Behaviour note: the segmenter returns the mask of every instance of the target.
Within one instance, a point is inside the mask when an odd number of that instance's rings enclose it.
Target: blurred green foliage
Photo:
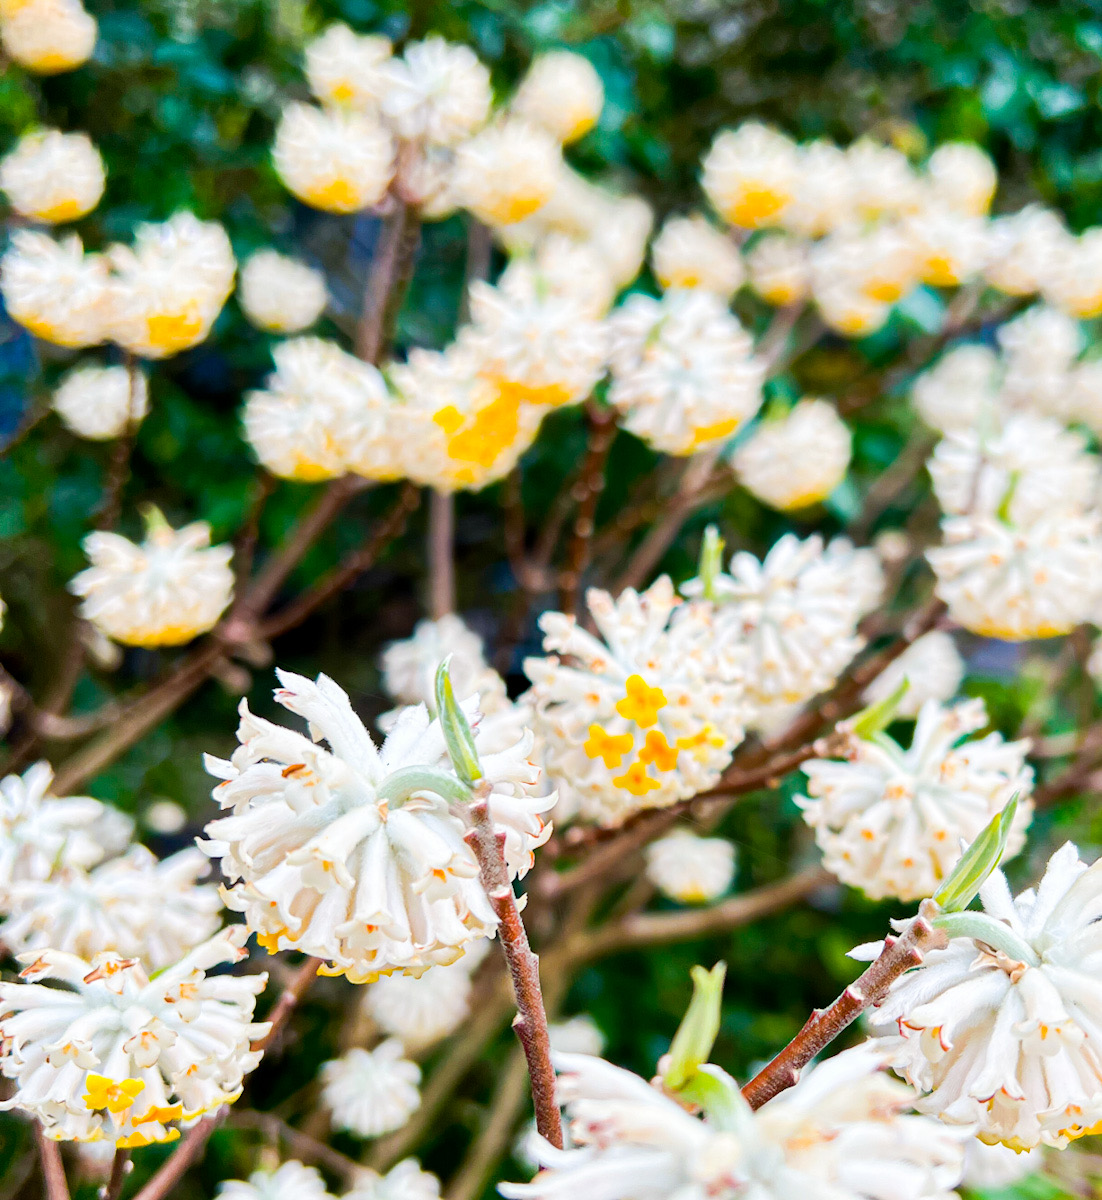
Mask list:
[[[542,3],[411,0],[92,0],[101,33],[93,63],[72,74],[41,81],[9,67],[0,79],[0,151],[36,121],[89,132],[105,156],[110,177],[105,200],[77,228],[93,249],[184,207],[225,223],[240,256],[265,243],[304,254],[327,269],[336,303],[329,333],[347,332],[354,319],[378,223],[311,212],[293,202],[273,174],[268,151],[280,105],[304,94],[302,46],[333,19],[400,40],[433,32],[474,45],[505,92],[540,49],[566,44],[591,58],[604,78],[608,100],[600,125],[570,152],[579,168],[651,199],[660,214],[699,205],[697,163],[717,129],[753,115],[801,137],[830,136],[844,143],[868,132],[917,156],[941,140],[965,136],[984,144],[1001,169],[1000,210],[1038,198],[1061,209],[1076,228],[1102,222],[1102,8],[1085,0],[942,0],[901,4],[891,0],[548,0]],[[849,946],[882,935],[891,909],[834,888],[805,906],[711,941],[622,956],[583,971],[566,1008],[591,1012],[607,1036],[610,1057],[649,1075],[689,999],[689,965],[724,958],[731,965],[716,1060],[740,1076],[794,1034],[808,1013],[852,977]],[[269,370],[269,340],[248,326],[231,300],[208,344],[153,369],[151,414],[140,431],[121,529],[137,533],[136,499],[154,500],[173,521],[207,518],[219,540],[235,532],[252,503],[255,470],[237,428],[240,396]],[[72,439],[51,416],[0,463],[0,589],[11,610],[0,641],[3,663],[39,695],[53,686],[72,606],[63,585],[83,564],[80,542],[98,502],[110,448]],[[282,666],[334,673],[368,719],[389,705],[379,688],[376,660],[381,643],[409,632],[422,610],[421,513],[404,539],[348,593],[274,647]],[[187,807],[196,830],[210,810],[200,751],[225,752],[233,739],[236,697],[215,683],[94,781],[90,790],[134,811],[167,796]],[[458,502],[459,607],[492,643],[514,586],[503,555],[499,488]],[[466,248],[461,220],[426,229],[414,284],[399,323],[398,347],[445,344],[454,329]],[[798,781],[739,803],[723,830],[740,845],[739,889],[771,881],[812,854],[790,797]],[[941,318],[938,298],[926,291],[863,348],[824,342],[783,387],[842,393]],[[853,480],[814,521],[828,532],[844,526],[873,478],[892,462],[914,429],[899,386],[858,413]],[[9,322],[0,326],[0,438],[11,432],[73,356],[37,344]],[[348,1000],[348,985],[330,980],[307,1003],[292,1052],[258,1073],[255,1087],[276,1104],[306,1086],[329,1039],[328,1016]],[[806,534],[811,525],[768,513],[738,490],[701,512],[664,564],[680,577],[691,572],[703,524],[717,519],[729,545],[760,550],[788,527]],[[1045,671],[1017,677],[1018,651],[977,646],[967,690],[986,698],[997,726],[1010,733],[1046,699]],[[585,447],[580,414],[563,412],[551,419],[525,465],[527,511],[541,514]],[[427,1165],[444,1173],[455,1165],[494,1081],[507,1034],[427,1145]],[[387,507],[390,488],[359,498],[291,580],[292,591],[361,540],[369,517]],[[1028,877],[1053,843],[1073,835],[1089,845],[1102,839],[1100,817],[1075,803],[1038,819],[1034,853],[1014,874]],[[623,434],[614,446],[599,520],[618,512],[656,459]],[[79,681],[75,706],[84,710],[158,672],[161,655],[133,650],[116,673],[92,670]],[[252,1141],[223,1129],[203,1167],[203,1195],[222,1179],[251,1169]],[[262,544],[271,547],[314,493],[304,485],[280,484],[263,514]],[[13,1118],[0,1126],[0,1190],[14,1195],[27,1133]],[[924,491],[911,488],[882,516],[882,525],[934,521]],[[266,713],[271,673],[256,670],[249,698]],[[139,1177],[151,1171],[162,1151],[139,1155]],[[1058,1193],[1035,1188],[997,1194],[1039,1198]],[[1076,717],[1056,710],[1046,717],[1066,729]],[[511,670],[535,645],[529,628]]]

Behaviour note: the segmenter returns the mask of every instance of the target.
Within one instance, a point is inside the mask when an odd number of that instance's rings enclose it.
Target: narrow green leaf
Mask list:
[[[889,696],[867,707],[856,715],[851,721],[851,728],[856,735],[864,740],[869,740],[887,728],[895,718],[900,703],[910,687],[909,680],[905,677]]]
[[[994,817],[966,850],[952,872],[933,897],[934,902],[946,913],[963,911],[969,905],[986,879],[998,866],[1005,852],[1017,808],[1019,793],[1015,793],[1001,812]]]
[[[435,681],[435,694],[437,714],[452,764],[460,780],[470,788],[482,778],[482,772],[471,728],[456,699],[450,677],[450,656],[438,666]]]
[[[716,579],[722,570],[722,558],[725,546],[725,542],[715,525],[708,525],[705,530],[702,545],[698,572],[703,586],[703,595],[706,600],[713,602],[717,600],[715,588]]]
[[[676,1092],[691,1082],[700,1066],[707,1061],[719,1030],[722,992],[727,965],[721,961],[709,971],[700,966],[694,966],[691,971],[694,988],[693,996],[671,1044],[663,1079],[667,1088]]]

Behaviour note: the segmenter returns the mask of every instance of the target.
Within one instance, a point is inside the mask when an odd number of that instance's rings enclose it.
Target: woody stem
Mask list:
[[[538,1132],[558,1149],[563,1147],[561,1119],[555,1096],[555,1077],[551,1059],[547,1017],[541,990],[538,957],[532,952],[508,875],[504,857],[504,835],[495,830],[488,808],[488,787],[483,783],[468,811],[474,824],[465,837],[478,859],[482,885],[499,920],[498,938],[509,969],[517,1010],[513,1025],[525,1055]]]

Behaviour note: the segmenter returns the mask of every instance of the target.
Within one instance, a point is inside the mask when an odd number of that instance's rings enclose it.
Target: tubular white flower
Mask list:
[[[0,161],[0,188],[7,194],[14,210],[24,216],[54,223],[74,220],[95,208],[104,192],[105,172],[99,152],[86,134],[46,129],[27,133]]]
[[[242,418],[246,437],[261,463],[279,477],[311,482],[337,477],[350,470],[381,481],[401,476],[400,453],[389,428],[390,399],[379,369],[350,355],[329,340],[308,336],[291,339],[273,348],[276,371],[266,380],[266,389],[247,393]]]
[[[526,290],[534,284],[551,296],[567,298],[580,307],[585,318],[596,319],[606,315],[618,290],[618,285],[601,247],[581,241],[560,233],[551,233],[541,237],[531,253],[531,266],[526,258],[517,258],[506,268],[498,282],[500,287],[506,287],[509,281],[518,275],[527,280]]]
[[[944,143],[933,152],[926,164],[926,175],[930,188],[938,201],[967,216],[982,217],[987,214],[996,190],[998,180],[995,166],[989,156],[978,146],[971,142],[953,141]]]
[[[164,223],[138,225],[132,248],[116,245],[107,252],[115,274],[111,286],[111,338],[132,353],[149,358],[162,358],[192,347],[205,339],[232,289],[236,265],[228,237],[220,223],[201,221],[189,212],[180,212]]]
[[[557,406],[584,401],[604,374],[609,342],[604,323],[586,314],[583,304],[572,295],[552,291],[537,265],[516,261],[507,268],[495,288],[481,281],[472,282],[469,293],[472,324],[464,330],[463,344],[474,359],[479,374],[493,384],[503,399],[515,396],[522,404]]]
[[[61,382],[52,399],[52,406],[68,429],[79,436],[93,440],[105,440],[121,436],[130,427],[135,427],[148,413],[148,384],[144,373],[121,366],[107,367],[87,365],[68,372]]]
[[[313,325],[325,310],[328,300],[326,281],[323,273],[298,260],[268,249],[259,251],[250,256],[241,272],[239,298],[246,317],[259,328],[272,332],[286,334],[299,332]]]
[[[368,1013],[384,1032],[399,1039],[408,1049],[417,1050],[430,1046],[458,1029],[470,1011],[471,989],[469,955],[450,965],[438,966],[417,978],[405,975],[383,976],[367,988],[364,1001]]]
[[[226,906],[241,912],[266,949],[294,948],[332,960],[325,973],[345,974],[354,982],[368,982],[395,969],[417,976],[430,966],[456,961],[471,941],[493,935],[497,921],[479,882],[477,861],[463,837],[465,824],[448,806],[459,793],[438,721],[431,721],[423,705],[402,711],[381,749],[377,749],[343,691],[323,674],[315,681],[277,671],[282,687],[275,693],[278,703],[307,719],[313,740],[253,715],[242,701],[238,748],[229,762],[206,756],[207,771],[224,781],[213,790],[215,800],[232,814],[209,823],[206,849],[234,885],[223,893]],[[555,799],[531,796],[541,773],[530,761],[531,734],[502,752],[480,754],[483,770],[494,787],[488,801],[493,820],[506,835],[505,856],[511,875],[522,875],[551,831],[540,816]],[[462,704],[469,718],[476,718],[476,696]]]
[[[701,288],[726,298],[734,294],[745,279],[745,271],[737,246],[700,214],[694,214],[688,217],[672,217],[667,219],[651,247],[651,255],[654,272],[663,288]]]
[[[346,24],[337,22],[330,25],[305,47],[305,72],[312,94],[324,104],[369,112],[376,110],[386,86],[386,74],[380,68],[391,58],[392,48],[390,40],[384,36],[355,34]]]
[[[742,683],[738,648],[732,646],[717,654],[710,605],[680,603],[665,575],[642,594],[628,588],[614,601],[608,593],[591,588],[585,599],[602,641],[580,628],[573,617],[548,611],[539,618],[548,658],[528,658],[523,666],[533,685],[527,696],[535,731],[543,746],[548,771],[554,782],[577,796],[582,815],[613,826],[638,809],[664,806],[712,787],[743,737]]]
[[[800,162],[796,145],[784,135],[756,122],[746,122],[737,129],[719,132],[702,162],[702,187],[717,212],[732,225],[752,229],[782,224],[786,213],[800,187]]]
[[[909,687],[897,704],[896,711],[900,717],[916,717],[925,701],[947,702],[956,695],[964,675],[964,663],[950,634],[942,630],[934,630],[919,638],[878,676],[865,691],[865,702],[871,704],[889,700],[906,678]]]
[[[958,430],[971,431],[986,413],[994,413],[998,405],[999,359],[993,350],[981,344],[962,344],[942,355],[933,366],[920,374],[914,381],[912,396],[916,408],[926,424],[942,433]]]
[[[593,1019],[587,1014],[579,1014],[566,1020],[550,1024],[548,1032],[552,1050],[557,1053],[585,1054],[599,1057],[604,1048],[606,1040],[604,1035]]]
[[[23,956],[22,983],[0,983],[0,1035],[9,1051],[0,1061],[0,1072],[16,1082],[16,1092],[0,1108],[25,1110],[43,1123],[47,1136],[59,1140],[97,1141],[105,1137],[123,1148],[178,1138],[178,1125],[237,1099],[244,1075],[255,1068],[262,1055],[249,1047],[270,1026],[251,1023],[256,997],[266,984],[266,975],[206,977],[211,967],[245,958],[240,946],[245,930],[237,927],[222,931],[150,981],[141,965],[113,954],[98,955],[92,962],[54,950]],[[50,986],[38,980],[53,980],[65,986]]]
[[[272,153],[275,169],[288,190],[311,207],[334,213],[352,213],[377,204],[386,192],[394,173],[394,147],[390,135],[374,115],[343,109],[327,110],[293,101],[284,108],[277,130]]]
[[[384,649],[381,658],[384,688],[400,704],[435,704],[435,677],[439,665],[450,657],[450,677],[456,697],[461,701],[478,692],[480,708],[484,713],[492,711],[507,699],[504,682],[485,660],[483,639],[467,626],[460,616],[451,612],[438,619],[424,619],[418,622],[411,637],[389,643]]]
[[[12,235],[10,245],[0,264],[0,286],[9,315],[37,337],[72,349],[100,343],[106,335],[108,318],[108,264],[102,255],[85,254],[80,239],[74,234],[59,242],[43,233],[20,229]]]
[[[420,1105],[420,1067],[405,1059],[402,1043],[391,1038],[372,1051],[356,1048],[346,1051],[341,1058],[327,1062],[321,1067],[322,1099],[331,1112],[337,1125],[361,1137],[374,1137],[401,1128]]]
[[[893,1063],[922,1094],[917,1106],[947,1123],[975,1129],[982,1140],[1025,1150],[1041,1144],[1060,1147],[1094,1130],[1102,1120],[1102,1032],[1098,970],[1102,864],[1085,865],[1070,842],[1053,855],[1040,885],[1012,898],[1004,875],[994,872],[979,892],[985,914],[965,913],[972,927],[944,948],[928,953],[922,965],[899,978],[870,1020],[876,1029],[900,1031]]]
[[[221,1183],[216,1194],[219,1200],[331,1200],[323,1178],[316,1168],[307,1166],[295,1160],[291,1160],[270,1171],[261,1169],[252,1173],[247,1180],[231,1180]]]
[[[751,709],[746,723],[751,727],[772,724],[771,718],[829,688],[864,644],[855,632],[860,619],[877,604],[882,586],[882,572],[873,550],[856,550],[843,538],[835,539],[826,548],[817,534],[803,541],[789,533],[778,540],[761,562],[748,552],[739,552],[731,559],[729,573],[717,576],[716,648],[745,647],[746,698]],[[681,587],[686,596],[701,595],[702,583],[692,579]]]
[[[585,134],[596,124],[604,103],[604,88],[596,68],[582,55],[567,51],[552,51],[536,56],[521,82],[510,104],[511,111],[524,119],[544,128],[561,144],[573,142]]]
[[[1044,1150],[1039,1147],[1029,1151],[1020,1152],[1000,1143],[990,1144],[973,1137],[967,1144],[965,1154],[965,1169],[963,1182],[969,1189],[1001,1189],[1019,1182],[1044,1169]]]
[[[764,235],[756,241],[746,256],[746,263],[751,287],[765,302],[779,307],[800,303],[810,294],[811,276],[807,244],[800,239],[781,233]]]
[[[1102,274],[1102,228],[1096,227],[1086,230],[1076,237],[1063,242],[1053,260],[1048,263],[1042,282],[1042,289],[1047,300],[1062,310],[1077,318],[1090,319],[1102,313],[1102,285],[1099,281]]]
[[[991,515],[944,517],[942,524],[944,544],[926,552],[937,579],[936,594],[947,603],[952,618],[974,633],[1010,641],[1057,636],[1069,632],[1075,625],[1092,618],[1102,566],[1102,530],[1096,512],[1039,518],[1025,526],[1012,526]]]
[[[955,515],[971,511],[993,513],[1003,508],[1011,523],[1024,524],[1046,516],[1083,511],[1095,499],[1099,486],[1099,458],[1088,453],[1085,438],[1051,419],[1022,413],[1008,415],[999,430],[986,437],[980,429],[951,431],[938,445],[927,465],[941,509]]]
[[[846,155],[853,182],[852,198],[859,217],[869,221],[902,216],[920,209],[923,199],[920,181],[902,151],[878,143],[869,138],[861,138],[847,149]]]
[[[401,456],[402,473],[415,482],[445,491],[481,489],[508,473],[535,438],[543,412],[542,407],[524,401],[529,392],[482,370],[481,347],[475,339],[460,339],[443,352],[412,350],[406,364],[392,368],[390,378],[399,397],[392,414],[395,443]]]
[[[1000,290],[1012,295],[1027,295],[1039,291],[1047,276],[1049,265],[1060,253],[1070,236],[1060,218],[1053,212],[1038,205],[1028,205],[1015,214],[994,218],[989,227],[989,259],[984,273],[987,281]]]
[[[724,838],[702,838],[687,830],[678,830],[650,844],[646,850],[646,873],[649,880],[666,896],[681,903],[706,903],[724,894],[733,882],[735,867],[735,846]]]
[[[731,462],[743,485],[763,502],[783,511],[803,508],[825,499],[844,479],[851,458],[852,440],[849,430],[830,403],[824,400],[804,398],[780,418],[766,417],[747,440],[741,443],[731,456]]]
[[[505,1184],[498,1189],[509,1200],[634,1200],[640,1196],[653,1200],[735,1200],[736,1196],[764,1200],[952,1200],[951,1189],[962,1175],[962,1138],[927,1118],[908,1114],[913,1099],[909,1089],[879,1073],[884,1056],[858,1046],[812,1069],[796,1086],[754,1113],[740,1106],[729,1123],[721,1127],[691,1115],[674,1100],[631,1073],[586,1055],[556,1054],[560,1097],[569,1119],[571,1149],[559,1152],[539,1138],[533,1146],[544,1168],[529,1185]]]
[[[441,1186],[438,1177],[421,1169],[419,1162],[411,1157],[401,1161],[383,1176],[367,1168],[356,1177],[352,1190],[345,1194],[344,1200],[439,1200]]]
[[[82,8],[78,0],[26,0],[5,12],[0,22],[0,34],[5,52],[15,61],[36,74],[50,75],[75,69],[91,58],[97,35],[96,20]]]
[[[917,277],[924,283],[938,287],[955,287],[976,277],[985,266],[989,252],[988,226],[983,217],[967,215],[941,204],[930,204],[905,219],[903,230],[916,260]]]
[[[850,159],[845,152],[826,140],[816,140],[799,147],[800,186],[784,214],[783,227],[803,237],[821,237],[850,219],[852,213],[854,181]]]
[[[87,535],[81,545],[93,565],[73,578],[68,589],[82,599],[81,614],[115,642],[146,647],[180,645],[213,628],[232,598],[234,579],[230,563],[233,552],[231,545],[210,546],[211,532],[209,524],[200,520],[175,531],[161,519],[152,521],[146,539],[139,546],[118,534],[100,531]]]
[[[824,855],[824,865],[843,882],[862,889],[874,900],[890,896],[909,901],[931,896],[960,859],[962,845],[970,844],[1016,793],[1020,799],[1005,858],[1020,852],[1032,817],[1032,772],[1025,764],[1028,741],[1006,743],[997,732],[969,741],[962,740],[988,723],[982,700],[969,700],[944,708],[931,699],[920,710],[909,749],[905,750],[884,733],[871,740],[850,736],[843,761],[813,759],[801,768],[808,777],[808,794],[796,800]]]
[[[15,953],[51,950],[73,954],[90,960],[98,953],[107,952],[139,960],[148,971],[157,971],[175,962],[218,930],[222,905],[216,887],[197,883],[209,870],[209,861],[196,848],[186,849],[160,863],[144,846],[134,845],[121,857],[108,860],[87,873],[73,866],[55,871],[48,880],[29,880],[13,883],[6,889],[0,908],[8,917],[0,926],[0,939]]]
[[[685,455],[723,443],[760,408],[764,366],[753,357],[751,338],[717,295],[697,289],[668,291],[660,301],[637,293],[610,316],[612,384],[608,399],[624,416],[623,426],[656,449],[670,454]]]
[[[492,99],[489,72],[468,46],[449,43],[436,35],[421,41],[408,44],[401,58],[392,59],[385,65],[386,89],[381,101],[382,112],[401,138],[453,147],[477,131],[488,119]]]
[[[457,149],[452,184],[455,200],[489,226],[509,225],[528,217],[546,203],[554,191],[562,164],[560,145],[543,128],[520,119],[511,119],[489,127],[467,140]]]
[[[54,772],[47,762],[41,760],[26,770],[22,776],[11,774],[0,780],[0,897],[15,883],[48,879],[54,870],[69,868],[86,869],[119,852],[128,844],[133,831],[133,821],[122,812],[90,797],[56,797],[50,792]]]

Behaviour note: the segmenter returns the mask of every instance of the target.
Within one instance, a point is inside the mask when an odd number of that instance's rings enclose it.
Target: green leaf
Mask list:
[[[961,912],[969,905],[986,879],[998,866],[1004,854],[1017,809],[1018,793],[1015,793],[1002,811],[994,817],[963,854],[953,871],[932,898],[945,913]]]
[[[713,602],[717,600],[715,589],[716,578],[722,572],[722,559],[725,543],[715,525],[708,525],[704,531],[698,573],[703,586],[703,595],[706,600]]]
[[[482,772],[471,728],[456,699],[450,677],[450,655],[438,667],[435,679],[435,693],[437,714],[454,769],[462,782],[470,788],[483,778]]]
[[[720,1027],[722,990],[726,972],[726,964],[720,961],[709,972],[700,966],[694,966],[690,972],[694,989],[690,1004],[672,1041],[663,1078],[666,1087],[677,1093],[692,1081],[699,1067],[707,1062]]]
[[[909,689],[909,681],[905,676],[900,683],[888,697],[865,708],[852,719],[851,726],[854,733],[864,740],[869,740],[887,728],[895,718],[899,705]]]

